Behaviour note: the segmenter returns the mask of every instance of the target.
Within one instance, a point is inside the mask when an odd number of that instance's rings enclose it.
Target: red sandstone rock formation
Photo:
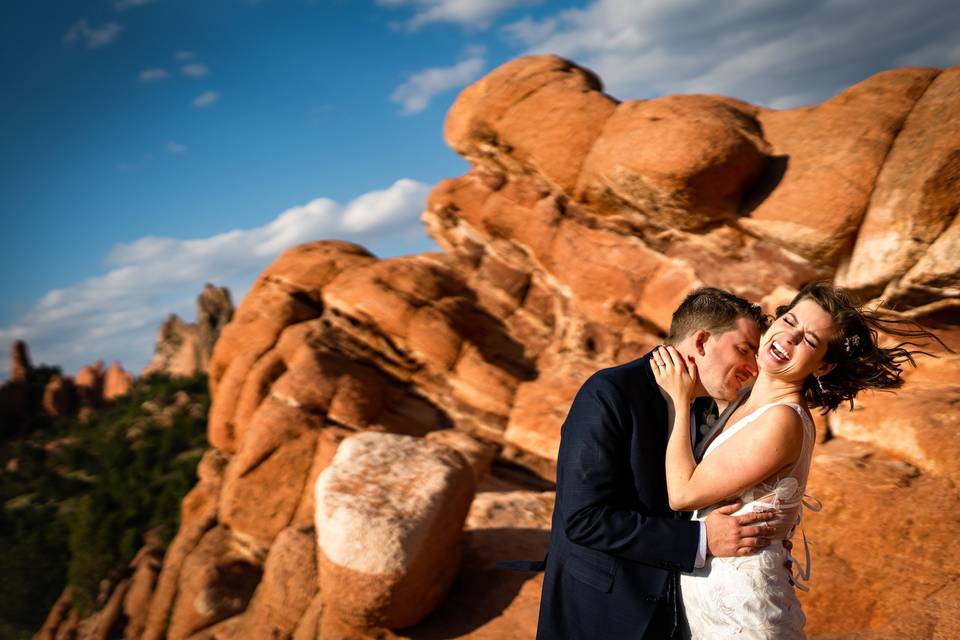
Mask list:
[[[94,411],[103,407],[115,399],[129,392],[133,383],[133,376],[124,370],[119,362],[113,362],[108,370],[104,371],[102,362],[81,368],[75,378],[57,373],[52,374],[43,386],[43,378],[36,374],[36,369],[31,365],[26,344],[17,340],[11,350],[11,378],[0,386],[0,422],[10,422],[3,427],[5,431],[16,430],[18,423],[28,423],[37,416],[44,414],[55,417],[77,415],[89,417]]]
[[[92,365],[81,367],[74,378],[74,383],[80,400],[80,404],[84,407],[95,408],[103,404],[104,398],[104,369],[103,362],[99,360]]]
[[[473,472],[464,457],[449,447],[420,438],[389,434],[365,433],[345,439],[330,466],[320,475],[316,488],[316,521],[321,575],[327,616],[335,617],[334,625],[362,629],[377,627],[395,628],[412,626],[431,612],[445,595],[460,567],[462,527],[475,491]]]
[[[313,242],[286,251],[260,275],[217,341],[209,367],[212,404],[207,432],[212,448],[201,464],[200,482],[184,501],[181,530],[167,552],[147,617],[143,638],[253,637],[250,628],[284,638],[357,637],[356,600],[364,593],[333,567],[321,541],[344,533],[320,518],[316,565],[301,556],[317,508],[326,508],[313,489],[345,437],[371,431],[417,437],[453,429],[500,451],[492,475],[482,481],[465,526],[463,565],[445,600],[415,627],[404,630],[366,629],[380,637],[530,638],[535,628],[540,577],[490,569],[492,560],[540,556],[545,548],[553,494],[507,470],[518,463],[550,480],[563,418],[576,388],[596,369],[634,358],[661,340],[673,309],[686,292],[700,285],[720,286],[772,305],[812,278],[835,279],[868,296],[885,294],[903,314],[936,324],[960,348],[957,100],[960,70],[904,69],[878,74],[817,106],[777,112],[718,96],[679,96],[617,103],[592,73],[551,55],[510,61],[464,91],[451,109],[445,131],[449,144],[472,163],[468,174],[436,185],[422,218],[444,253],[378,260],[356,244]],[[922,363],[897,396],[865,394],[855,408],[823,420],[809,491],[824,501],[824,511],[805,522],[815,558],[812,591],[804,596],[811,637],[952,637],[960,634],[955,605],[960,566],[949,550],[959,526],[960,359],[946,357]],[[372,469],[353,478],[357,495],[375,495],[380,475]],[[451,442],[483,479],[484,459]],[[361,624],[406,624],[408,620],[371,616]],[[382,474],[402,476],[403,462],[392,460]],[[370,521],[392,509],[385,500]],[[384,496],[411,483],[382,488]],[[376,604],[389,610],[391,593]]]
[[[13,343],[11,351],[11,356],[10,381],[27,381],[32,367],[27,346],[23,340],[18,340]]]
[[[103,396],[105,401],[110,401],[127,394],[131,390],[134,380],[132,374],[124,370],[119,362],[113,361],[104,375],[103,390]]]
[[[44,390],[43,401],[43,411],[51,416],[64,416],[73,414],[76,410],[78,402],[76,388],[71,378],[60,375],[54,375],[47,384]]]
[[[153,357],[141,373],[142,377],[159,371],[174,376],[190,376],[207,370],[214,346],[223,328],[232,319],[233,307],[229,292],[226,288],[214,286],[208,283],[197,299],[197,323],[187,323],[175,314],[170,314],[159,329]]]

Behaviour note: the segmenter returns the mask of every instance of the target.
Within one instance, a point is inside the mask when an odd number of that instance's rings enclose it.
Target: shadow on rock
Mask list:
[[[538,560],[543,558],[548,547],[549,532],[541,529],[495,528],[469,531],[465,533],[463,567],[449,594],[438,608],[418,625],[398,632],[399,636],[419,640],[436,640],[470,635],[475,638],[531,638],[535,633],[542,581],[542,572],[522,572],[496,568],[494,563],[505,560],[525,559]]]

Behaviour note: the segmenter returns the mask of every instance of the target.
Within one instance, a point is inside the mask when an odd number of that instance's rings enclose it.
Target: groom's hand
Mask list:
[[[769,545],[770,541],[767,535],[766,521],[773,519],[777,515],[772,511],[753,512],[737,516],[730,515],[743,506],[739,501],[716,509],[709,514],[705,521],[707,533],[707,546],[708,554],[720,557],[747,556]]]

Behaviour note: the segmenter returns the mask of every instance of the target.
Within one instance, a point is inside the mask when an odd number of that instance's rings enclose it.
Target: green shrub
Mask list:
[[[179,527],[179,509],[183,497],[196,481],[195,469],[201,452],[206,448],[206,415],[210,404],[205,375],[182,380],[156,374],[136,382],[129,393],[84,424],[77,419],[62,419],[45,431],[46,440],[29,437],[2,445],[0,464],[16,457],[17,470],[0,472],[0,489],[4,507],[0,522],[0,629],[37,630],[65,584],[69,584],[78,610],[85,616],[96,608],[99,583],[113,570],[124,569],[142,545],[145,532],[156,528],[167,543]],[[171,407],[179,391],[185,391],[201,410],[191,417],[186,407],[171,412],[166,426],[142,406],[148,401],[159,407]],[[54,438],[67,438],[56,453],[48,454],[44,447]]]

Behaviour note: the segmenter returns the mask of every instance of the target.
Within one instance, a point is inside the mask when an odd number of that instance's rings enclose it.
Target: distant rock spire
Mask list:
[[[212,355],[213,349],[222,329],[232,319],[233,307],[228,289],[207,283],[197,299],[197,323],[188,323],[175,314],[170,314],[159,329],[153,357],[140,375],[147,375],[160,372],[175,376],[191,376],[198,372],[205,371]]]
[[[11,351],[11,357],[10,380],[17,381],[23,381],[27,380],[32,369],[27,345],[23,340],[18,340],[13,343]]]
[[[197,300],[197,317],[198,339],[197,348],[200,368],[206,370],[212,354],[214,346],[224,326],[231,321],[234,309],[229,290],[225,287],[217,287],[207,282]]]

